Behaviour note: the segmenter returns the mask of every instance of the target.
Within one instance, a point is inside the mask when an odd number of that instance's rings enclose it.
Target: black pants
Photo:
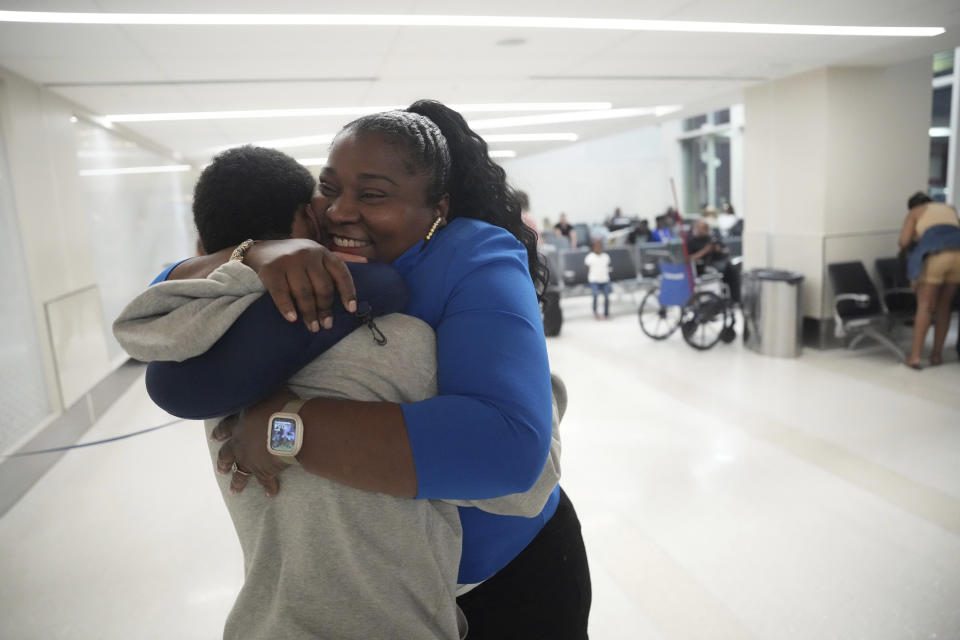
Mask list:
[[[738,304],[741,302],[741,274],[739,266],[734,266],[728,262],[722,271],[723,276],[723,280],[728,286],[732,301]]]
[[[457,600],[469,623],[468,640],[587,640],[587,625],[591,601],[591,585],[588,564],[577,515],[568,497],[561,488],[557,511],[541,531],[521,553],[495,575]]]
[[[706,263],[718,270],[722,275],[722,280],[728,287],[731,300],[738,304],[741,302],[741,269],[740,265],[734,265],[728,260],[724,259]],[[704,269],[703,265],[697,264],[697,275],[703,275]]]

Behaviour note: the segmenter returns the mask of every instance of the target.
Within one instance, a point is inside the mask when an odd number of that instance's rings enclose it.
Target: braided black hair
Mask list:
[[[521,220],[521,201],[517,192],[507,184],[505,171],[490,159],[486,142],[472,130],[460,114],[439,102],[431,100],[419,100],[403,111],[391,111],[362,117],[346,125],[341,133],[355,131],[383,133],[398,140],[406,147],[411,173],[430,173],[434,178],[428,189],[428,204],[434,204],[446,193],[450,201],[448,220],[463,217],[481,220],[507,230],[523,244],[527,252],[528,266],[538,297],[543,295],[549,276],[545,260],[537,251],[537,234]]]

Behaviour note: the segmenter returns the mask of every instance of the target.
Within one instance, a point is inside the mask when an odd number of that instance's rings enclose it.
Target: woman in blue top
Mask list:
[[[348,311],[356,310],[355,293],[346,268],[328,249],[393,264],[407,285],[410,299],[404,311],[427,322],[437,334],[439,396],[408,405],[314,398],[300,410],[306,429],[298,460],[305,470],[353,487],[405,497],[477,500],[526,491],[539,477],[549,448],[552,410],[549,370],[537,297],[547,279],[545,264],[536,252],[536,236],[523,224],[518,203],[501,168],[488,159],[486,144],[456,112],[434,101],[419,101],[408,109],[363,117],[347,125],[334,140],[312,207],[328,238],[329,249],[303,239],[257,243],[246,252],[245,262],[259,273],[282,314],[295,322],[297,310],[313,332],[332,325],[335,292]],[[557,486],[537,518],[501,516],[462,506],[463,548],[459,582],[483,583],[457,600],[470,622],[470,638],[585,638],[590,601],[589,575],[577,518],[569,501]],[[264,450],[267,417],[282,407],[291,395],[282,389],[244,411],[230,429],[219,459],[222,467],[239,466],[267,480],[281,473],[284,466]],[[181,263],[171,277],[203,277],[227,259],[228,251]],[[249,372],[269,376],[250,361]]]

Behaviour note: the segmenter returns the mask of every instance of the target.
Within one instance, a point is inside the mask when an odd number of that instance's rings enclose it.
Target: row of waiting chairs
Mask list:
[[[572,249],[564,242],[544,242],[541,246],[541,253],[546,259],[551,276],[541,304],[545,336],[558,336],[564,321],[560,303],[561,297],[583,295],[589,291],[587,276],[588,270],[584,261],[589,249],[585,248]],[[652,286],[659,275],[659,263],[664,262],[682,265],[684,259],[681,241],[675,241],[668,244],[654,243],[641,243],[623,246],[609,246],[604,249],[611,257],[611,279],[614,289],[631,293],[639,288]],[[740,256],[740,238],[731,238],[725,242],[732,256]],[[545,241],[552,236],[544,235]]]
[[[835,336],[852,349],[865,339],[870,339],[884,346],[902,360],[906,357],[894,334],[896,327],[911,321],[917,309],[917,301],[901,263],[896,257],[876,259],[875,266],[881,286],[879,292],[862,261],[854,261],[829,264],[827,268],[834,294],[833,311]]]
[[[629,290],[649,284],[659,275],[659,263],[664,262],[675,264],[682,264],[684,260],[682,244],[678,241],[667,244],[657,243],[640,243],[633,245],[607,247],[603,250],[610,255],[611,263],[611,282]],[[547,260],[551,275],[550,286],[565,295],[581,295],[587,287],[587,269],[584,260],[589,251],[585,248],[552,250],[547,248],[543,252]],[[741,252],[740,238],[736,238],[726,244],[733,257],[739,256]]]

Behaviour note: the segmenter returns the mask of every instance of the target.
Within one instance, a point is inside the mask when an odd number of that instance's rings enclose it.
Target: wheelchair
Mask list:
[[[733,304],[727,287],[722,281],[718,272],[708,272],[694,279],[694,287],[690,286],[687,265],[661,262],[659,282],[645,294],[638,309],[638,317],[641,329],[646,335],[656,340],[664,340],[680,329],[684,341],[696,350],[709,350],[719,342],[730,343],[736,338]]]

